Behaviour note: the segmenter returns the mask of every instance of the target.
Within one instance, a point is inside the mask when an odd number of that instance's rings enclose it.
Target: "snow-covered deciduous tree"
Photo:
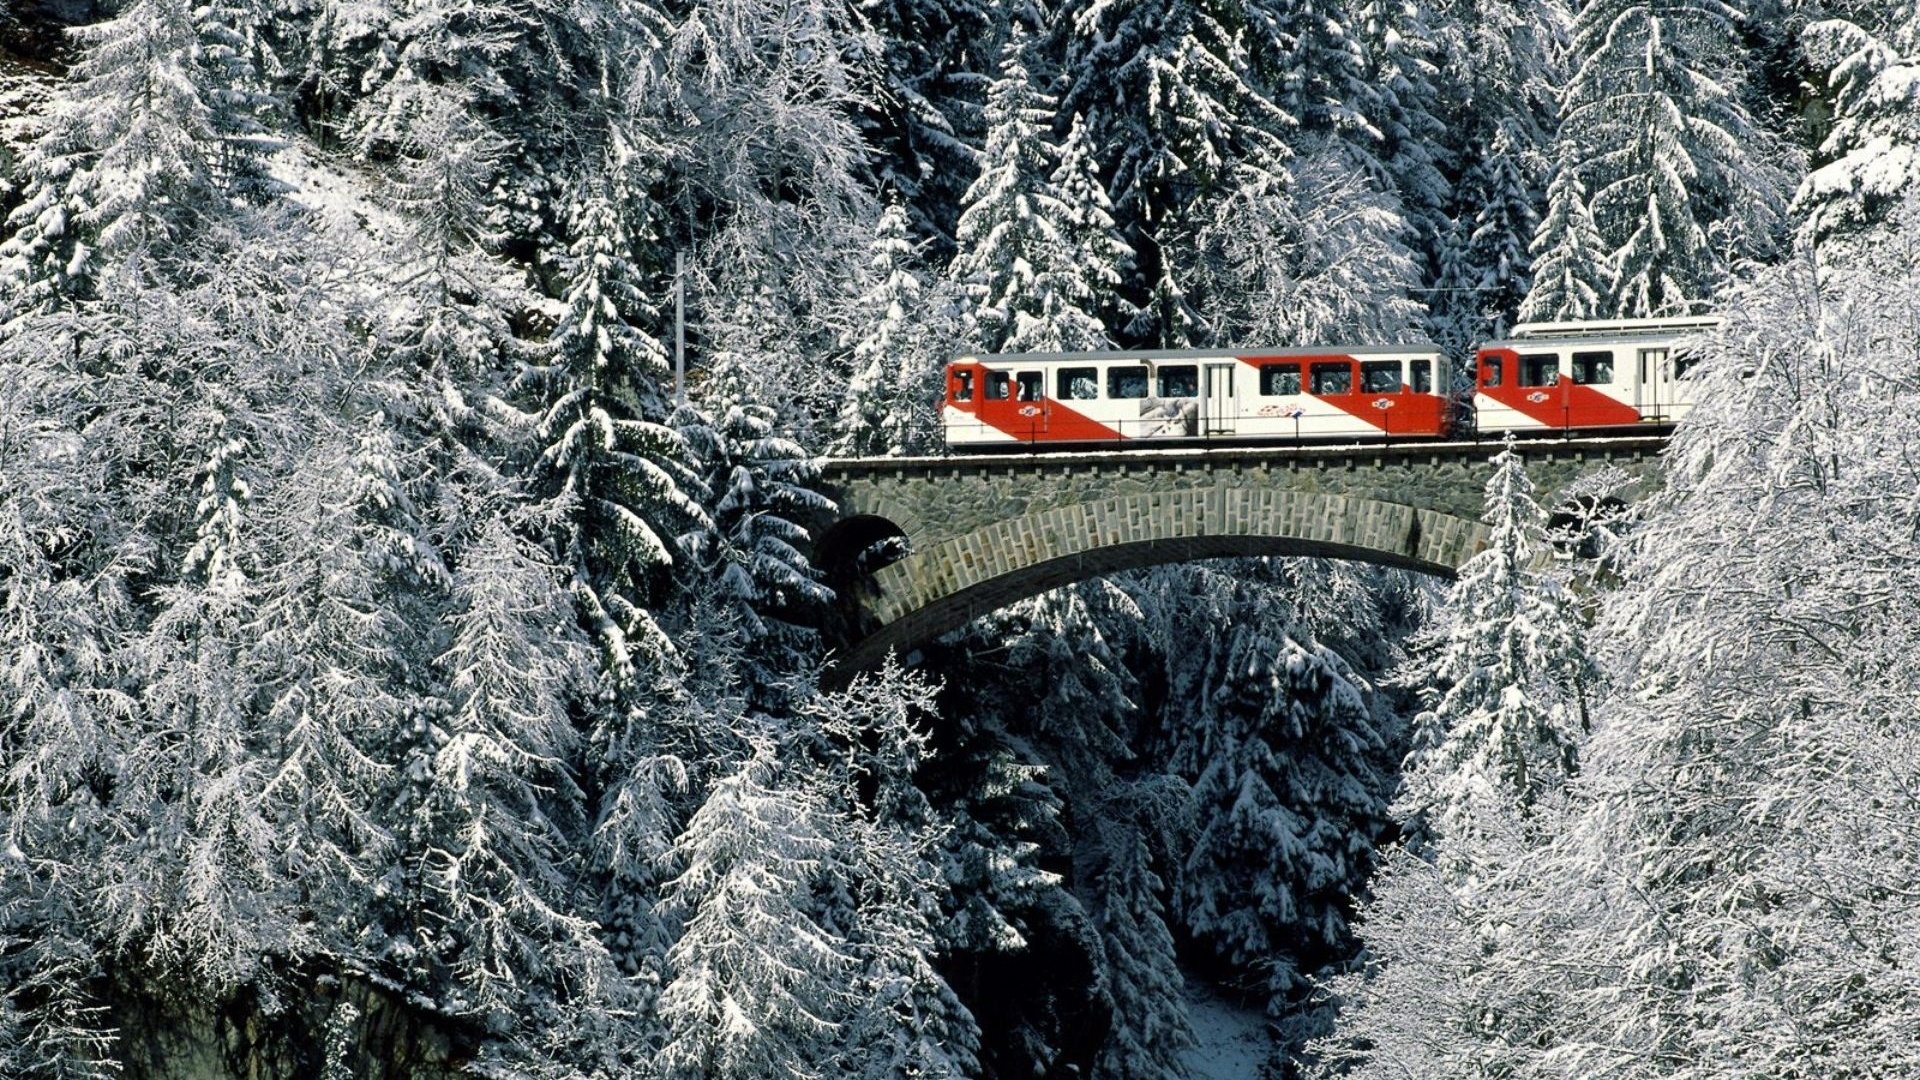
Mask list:
[[[1728,296],[1726,329],[1702,347],[1710,403],[1674,443],[1671,479],[1633,540],[1625,585],[1601,618],[1619,671],[1634,673],[1633,692],[1599,720],[1582,766],[1593,794],[1575,826],[1572,872],[1598,884],[1615,915],[1565,948],[1587,951],[1612,978],[1617,1009],[1637,1020],[1592,1057],[1608,1067],[1646,1047],[1668,1048],[1677,1065],[1779,1075],[1843,1075],[1914,1067],[1913,1045],[1891,1034],[1915,1015],[1916,994],[1900,974],[1914,918],[1912,859],[1889,857],[1887,845],[1910,845],[1913,791],[1897,777],[1914,758],[1912,734],[1899,722],[1915,623],[1903,521],[1911,485],[1910,371],[1916,359],[1916,273],[1920,215],[1910,200],[1860,244],[1817,247]]]
[[[8,219],[14,233],[0,249],[13,294],[8,306],[46,303],[58,295],[88,296],[100,261],[163,255],[209,217],[221,215],[231,196],[258,196],[266,192],[260,159],[274,145],[261,137],[258,116],[265,99],[240,80],[250,65],[234,48],[233,29],[218,22],[224,8],[195,9],[183,0],[136,0],[110,20],[77,32],[85,51],[69,83],[57,97],[46,130],[25,159],[26,199]]]
[[[1248,171],[1244,184],[1206,207],[1210,216],[1198,226],[1195,238],[1196,265],[1187,277],[1208,296],[1213,338],[1224,343],[1258,342],[1293,345],[1330,341],[1385,343],[1403,339],[1417,327],[1422,307],[1407,295],[1418,282],[1418,268],[1407,246],[1409,228],[1393,202],[1332,146],[1302,152],[1287,179]]]
[[[676,19],[662,46],[660,76],[639,87],[638,111],[655,127],[666,166],[661,182],[661,242],[687,253],[689,315],[697,320],[702,365],[715,381],[730,383],[710,412],[744,401],[781,409],[782,428],[810,446],[825,446],[841,410],[847,377],[844,350],[862,289],[861,256],[871,240],[877,201],[865,184],[868,154],[855,120],[867,91],[866,46],[856,12],[846,0],[701,0]]]
[[[980,1033],[977,1023],[936,967],[947,886],[942,877],[941,845],[945,835],[940,816],[917,785],[915,776],[927,757],[927,724],[934,719],[934,686],[889,658],[875,671],[856,675],[845,689],[816,697],[799,711],[827,742],[820,780],[841,810],[842,832],[830,863],[850,910],[842,912],[849,953],[857,966],[852,984],[854,1004],[840,1031],[838,1053],[850,1075],[958,1080],[977,1074]]]
[[[1904,1035],[1920,1004],[1905,971],[1915,919],[1913,860],[1890,854],[1912,844],[1914,739],[1903,723],[1915,624],[1907,519],[1911,479],[1916,243],[1920,214],[1909,204],[1872,229],[1871,248],[1829,240],[1728,295],[1726,328],[1701,345],[1704,402],[1669,450],[1667,483],[1626,545],[1620,589],[1606,599],[1595,634],[1604,664],[1631,690],[1602,703],[1566,803],[1531,822],[1485,815],[1461,848],[1475,871],[1466,877],[1402,854],[1378,883],[1364,931],[1379,968],[1335,988],[1348,1002],[1345,1028],[1325,1050],[1347,1076],[1457,1075],[1477,1068],[1501,1075],[1866,1075],[1914,1068],[1915,1048]]]
[[[409,767],[413,790],[407,846],[422,909],[413,929],[424,960],[447,965],[453,975],[449,1005],[501,1027],[520,1016],[543,984],[566,983],[587,1002],[603,995],[609,965],[592,923],[575,913],[577,885],[565,857],[567,838],[579,828],[581,794],[566,764],[572,741],[568,701],[587,683],[589,663],[578,636],[565,633],[572,608],[559,582],[565,571],[547,561],[496,515],[460,554],[452,576],[451,640],[435,663],[445,672],[450,700],[445,715],[433,717]]]
[[[1377,1080],[1471,1076],[1562,1076],[1543,1052],[1557,1045],[1581,1013],[1568,1007],[1572,990],[1588,987],[1555,968],[1564,939],[1598,913],[1599,899],[1575,890],[1550,893],[1541,887],[1543,855],[1536,823],[1522,833],[1517,815],[1489,815],[1480,829],[1450,845],[1454,857],[1475,867],[1471,877],[1449,872],[1398,844],[1382,853],[1367,901],[1357,915],[1364,950],[1362,970],[1334,975],[1323,986],[1339,1008],[1337,1028],[1308,1046],[1309,1075]]]

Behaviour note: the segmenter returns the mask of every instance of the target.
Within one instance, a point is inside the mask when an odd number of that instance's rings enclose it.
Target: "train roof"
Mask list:
[[[1512,328],[1509,340],[1520,341],[1548,338],[1624,337],[1646,335],[1670,335],[1708,332],[1719,328],[1725,322],[1720,316],[1705,315],[1656,319],[1582,321],[1578,322],[1522,323]]]
[[[1717,329],[1725,321],[1716,315],[1700,317],[1639,320],[1618,320],[1560,323],[1524,323],[1514,327],[1510,337],[1480,342],[1475,351],[1500,348],[1515,350],[1549,347],[1562,343],[1586,343],[1594,345],[1628,344],[1688,338]]]
[[[1227,347],[1213,349],[1147,350],[1115,350],[1045,353],[972,353],[955,356],[949,362],[1000,364],[1075,361],[1109,362],[1133,360],[1142,361],[1200,359],[1309,357],[1338,355],[1363,356],[1422,354],[1443,355],[1443,349],[1431,342],[1413,342],[1398,345],[1370,346],[1335,344],[1283,348]]]

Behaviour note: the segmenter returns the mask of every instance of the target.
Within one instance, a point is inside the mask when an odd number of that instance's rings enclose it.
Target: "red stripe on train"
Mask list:
[[[1519,357],[1517,351],[1509,349],[1485,349],[1479,355],[1483,358],[1496,358],[1502,361],[1503,379],[1500,386],[1477,386],[1476,393],[1515,410],[1548,428],[1574,428],[1637,425],[1642,417],[1639,410],[1589,386],[1575,383],[1567,375],[1557,375],[1555,384],[1548,386],[1519,386]],[[1484,366],[1477,364],[1476,379],[1484,383]]]

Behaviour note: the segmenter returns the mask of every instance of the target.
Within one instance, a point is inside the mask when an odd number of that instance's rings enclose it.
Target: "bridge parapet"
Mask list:
[[[1240,555],[1312,555],[1363,560],[1435,574],[1449,574],[1485,544],[1485,530],[1478,519],[1497,444],[1480,443],[1289,447],[1233,447],[1093,453],[842,460],[827,463],[826,488],[841,503],[840,521],[823,532],[817,552],[841,593],[851,601],[845,665],[857,668],[1019,598],[1085,578],[1158,563]],[[1649,487],[1664,437],[1640,436],[1520,443],[1542,503],[1600,464],[1613,463]],[[878,568],[858,567],[849,549],[890,533],[904,537],[905,556]]]

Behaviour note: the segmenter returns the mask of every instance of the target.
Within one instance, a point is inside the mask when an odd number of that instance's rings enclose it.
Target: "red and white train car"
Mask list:
[[[1718,317],[1528,324],[1516,325],[1509,339],[1484,344],[1477,350],[1474,410],[1478,432],[1609,429],[1673,424],[1694,405],[1697,386],[1689,377],[1692,361],[1684,348],[1689,339],[1718,327]]]
[[[1441,436],[1448,429],[1448,360],[1431,344],[1384,347],[1326,347],[1238,352],[1194,350],[967,356],[949,363],[942,414],[947,442],[954,447],[979,448],[1076,444],[1151,443],[1213,440],[1380,439]]]

